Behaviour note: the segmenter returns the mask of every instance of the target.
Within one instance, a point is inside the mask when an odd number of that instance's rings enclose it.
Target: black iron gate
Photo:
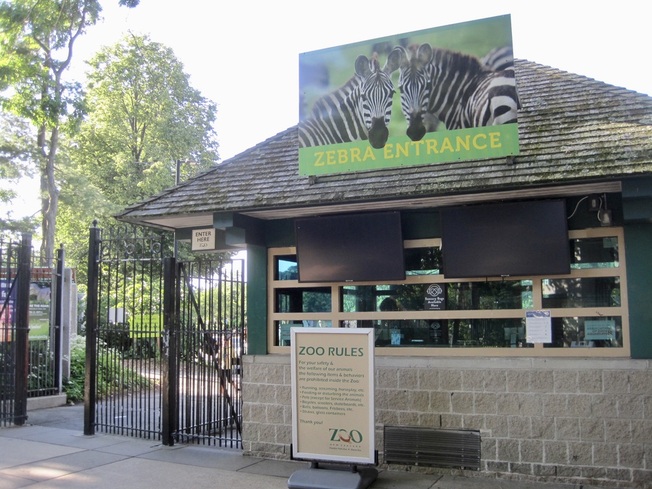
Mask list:
[[[31,235],[23,235],[21,244],[8,242],[0,246],[0,387],[0,425],[16,424],[23,425],[27,419],[27,405],[29,362],[29,293],[31,269]]]
[[[57,252],[56,268],[37,266],[38,258],[32,248],[32,236],[25,232],[20,242],[0,236],[0,425],[14,424],[23,425],[27,419],[27,399],[58,394],[61,390],[63,377],[62,364],[62,336],[63,326],[62,321],[64,253],[62,248]],[[35,329],[30,333],[31,325]]]
[[[241,358],[245,345],[243,260],[202,259],[182,262],[164,255],[173,253],[170,237],[138,228],[119,228],[103,231],[91,228],[86,319],[86,379],[84,432],[91,435],[96,431],[163,440],[164,444],[171,445],[177,442],[194,443],[241,448],[242,401],[240,392]]]

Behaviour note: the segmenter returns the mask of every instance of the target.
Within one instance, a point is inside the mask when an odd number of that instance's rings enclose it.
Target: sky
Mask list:
[[[652,2],[644,0],[622,0],[614,4],[582,0],[457,0],[449,2],[434,0],[389,1],[385,0],[330,0],[316,1],[278,0],[221,1],[207,0],[142,0],[134,10],[118,6],[118,0],[102,0],[104,20],[78,39],[69,77],[82,78],[87,66],[83,63],[104,46],[115,44],[128,32],[149,35],[152,40],[170,47],[189,75],[191,86],[218,105],[215,128],[223,161],[298,123],[298,62],[300,53],[398,34],[501,15],[511,14],[514,56],[647,94],[652,94],[652,78],[649,65],[649,36]],[[28,199],[13,205],[14,217],[38,212],[38,202]],[[6,213],[0,206],[0,216]]]

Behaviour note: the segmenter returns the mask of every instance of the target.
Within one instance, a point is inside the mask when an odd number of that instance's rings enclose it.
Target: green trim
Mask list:
[[[263,246],[257,246],[249,245],[247,249],[247,344],[247,354],[252,355],[262,355],[267,354],[267,249]]]
[[[650,298],[650,277],[652,277],[652,255],[650,251],[652,247],[652,225],[648,223],[634,223],[625,225],[624,229],[627,257],[627,273],[631,353],[632,358],[641,359],[652,359],[652,302]]]

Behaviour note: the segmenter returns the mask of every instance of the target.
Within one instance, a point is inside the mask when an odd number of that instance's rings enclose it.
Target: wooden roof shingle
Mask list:
[[[396,201],[518,189],[534,189],[553,185],[599,182],[652,173],[652,97],[585,77],[525,60],[516,60],[515,65],[520,102],[519,123],[520,153],[517,157],[475,161],[466,161],[309,177],[299,175],[297,130],[294,126],[221,163],[206,172],[146,200],[132,205],[116,216],[119,220],[175,228],[179,224],[163,224],[175,218],[188,224],[193,215],[208,218],[215,212],[230,212],[268,218],[293,215],[294,210],[313,208],[312,213],[327,212],[330,207],[366,208],[376,202]]]

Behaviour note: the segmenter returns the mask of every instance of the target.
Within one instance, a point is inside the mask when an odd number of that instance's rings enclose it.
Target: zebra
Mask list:
[[[355,62],[355,74],[340,88],[322,97],[316,101],[308,118],[300,122],[298,127],[300,147],[319,146],[368,139],[373,148],[383,148],[389,136],[388,126],[391,116],[392,102],[395,91],[391,75],[399,66],[398,53],[392,52],[382,70],[376,57],[358,56]]]
[[[487,67],[495,71],[500,71],[508,69],[513,69],[514,63],[513,51],[512,47],[508,45],[492,49],[480,59],[481,63]]]
[[[442,121],[448,130],[503,124],[516,122],[519,104],[516,90],[514,71],[513,67],[498,71],[493,70],[486,66],[476,57],[444,49],[434,49],[426,43],[419,46],[412,46],[409,51],[401,46],[394,47],[400,56],[399,85],[402,111],[408,123],[407,135],[414,141],[422,140],[426,132],[434,131],[433,122]]]

